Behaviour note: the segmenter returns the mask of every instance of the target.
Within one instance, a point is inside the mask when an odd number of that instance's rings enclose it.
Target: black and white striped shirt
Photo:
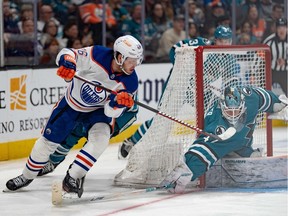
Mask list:
[[[287,35],[285,40],[280,40],[278,36],[274,33],[267,37],[263,42],[264,43],[270,46],[271,50],[272,59],[271,62],[271,67],[272,71],[288,71],[288,44]],[[285,60],[285,64],[281,66],[277,64],[277,60],[280,58],[281,58]]]

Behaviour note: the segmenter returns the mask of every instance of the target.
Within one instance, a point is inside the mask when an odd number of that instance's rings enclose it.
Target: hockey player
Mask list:
[[[110,135],[113,128],[114,119],[119,117],[127,108],[131,108],[134,104],[133,97],[138,88],[138,77],[134,68],[142,63],[143,55],[143,49],[139,41],[131,36],[127,35],[118,38],[115,42],[113,49],[100,46],[93,46],[80,49],[69,49],[65,48],[60,51],[56,59],[56,64],[60,66],[57,71],[58,75],[70,83],[63,98],[56,104],[46,126],[42,132],[42,136],[36,141],[22,174],[6,182],[6,187],[10,190],[15,191],[30,184],[36,177],[39,172],[47,162],[50,154],[54,152],[57,148],[67,137],[79,122],[89,122],[92,126],[88,132],[88,140],[85,146],[80,150],[71,166],[69,168],[63,181],[63,189],[69,193],[76,193],[80,198],[83,192],[83,183],[84,177],[109,144]],[[98,84],[114,90],[117,94],[111,94],[100,88],[96,88],[84,82],[74,78],[76,70],[78,75]]]
[[[204,131],[213,134],[219,135],[225,133],[225,130],[231,126],[234,126],[236,130],[235,134],[226,140],[219,141],[201,134],[193,143],[185,154],[183,159],[164,180],[161,185],[165,186],[170,185],[174,186],[169,191],[173,193],[183,193],[186,185],[191,181],[196,179],[208,170],[220,159],[232,152],[234,152],[242,157],[253,157],[255,152],[254,152],[252,147],[254,127],[256,126],[257,116],[259,112],[277,113],[282,113],[282,116],[287,122],[288,118],[288,98],[284,95],[279,96],[279,98],[272,92],[262,88],[244,87],[225,87],[223,96],[215,103],[214,107],[210,109],[205,118],[204,125]]]
[[[119,147],[119,157],[122,158],[126,158],[132,148],[144,135],[151,125],[153,120],[153,118],[146,121],[142,124],[138,128],[133,135],[126,139],[124,141]],[[174,65],[175,59],[175,50],[177,47],[194,46],[202,46],[211,45],[211,41],[205,38],[199,37],[191,39],[187,39],[180,41],[173,46],[170,50],[169,54],[169,58],[172,64]],[[162,92],[164,92],[165,89],[170,77],[173,68],[172,68],[167,79]]]
[[[234,82],[235,85],[241,82],[240,71],[240,65],[237,63],[235,58],[230,54],[221,54],[221,55],[213,53],[209,53],[211,54],[208,54],[206,59],[204,63],[205,72],[204,76],[206,77],[204,79],[209,81],[210,79],[210,83],[214,81],[219,78],[219,74],[222,74],[221,80],[225,82],[231,84],[231,80],[229,80],[233,77],[235,81]],[[228,27],[220,25],[215,29],[214,36],[214,43],[212,43],[216,46],[228,46],[232,45],[232,30]],[[214,72],[216,67],[219,72],[217,73]],[[207,95],[208,98],[212,95]]]
[[[230,27],[222,26],[224,25],[220,25],[215,29],[214,36],[214,45],[232,45],[232,31]]]
[[[39,171],[38,176],[42,176],[47,174],[53,172],[58,165],[62,162],[63,162],[66,156],[73,147],[78,143],[80,139],[84,137],[87,139],[88,133],[87,133],[92,126],[90,122],[78,122],[72,131],[65,140],[65,141],[60,144],[57,148],[54,153],[53,153],[49,156],[49,160],[41,170]],[[119,117],[115,119],[115,123],[114,125],[113,132],[110,137],[112,138],[116,136],[120,133],[125,130],[135,122],[137,118],[138,109],[138,105],[134,103],[133,107],[132,107],[126,111]],[[136,99],[134,96],[134,100],[137,100],[137,96]]]

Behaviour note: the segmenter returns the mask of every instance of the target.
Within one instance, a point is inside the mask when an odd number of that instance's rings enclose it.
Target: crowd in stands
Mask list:
[[[39,56],[39,64],[46,65],[55,65],[54,59],[61,48],[66,47],[78,48],[102,43],[102,28],[103,9],[102,0],[39,0],[35,10],[33,1],[13,0],[3,0],[4,34],[4,46],[5,56]],[[106,46],[111,47],[118,36],[129,34],[135,37],[140,41],[145,41],[145,61],[163,61],[168,60],[168,52],[172,45],[187,37],[191,38],[201,36],[213,40],[215,28],[219,25],[231,26],[231,4],[232,0],[188,0],[188,33],[186,34],[184,17],[186,6],[185,0],[145,0],[145,13],[144,28],[141,27],[142,11],[141,1],[129,0],[107,0],[105,17],[106,23]],[[233,44],[261,44],[265,38],[274,33],[276,20],[284,16],[284,0],[236,0],[236,12],[237,28],[236,35],[237,39]],[[142,29],[144,29],[144,40],[142,40]],[[37,20],[37,30],[34,29],[35,23]],[[34,11],[38,11],[37,16],[34,16]]]

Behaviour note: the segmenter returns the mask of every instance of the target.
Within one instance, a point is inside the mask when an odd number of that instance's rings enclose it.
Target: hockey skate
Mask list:
[[[68,171],[63,181],[62,186],[64,191],[68,193],[76,193],[80,199],[82,195],[84,190],[83,191],[83,186],[85,178],[85,176],[80,179],[75,179],[71,177]]]
[[[121,145],[119,146],[118,157],[119,159],[123,159],[127,157],[134,144],[133,142],[128,139],[125,139]]]
[[[54,171],[54,169],[61,163],[55,164],[50,161],[48,161],[46,165],[39,171],[38,176],[43,176]]]
[[[23,175],[22,173],[21,175],[11,179],[8,182],[7,180],[6,186],[9,190],[14,191],[15,191],[23,187],[25,187],[29,185],[33,180],[34,179],[26,179]]]

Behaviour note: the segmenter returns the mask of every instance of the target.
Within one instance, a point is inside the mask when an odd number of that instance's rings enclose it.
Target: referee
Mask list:
[[[287,21],[285,18],[281,18],[276,21],[276,32],[267,37],[263,42],[265,44],[269,45],[271,50],[272,58],[271,66],[272,72],[272,76],[273,88],[279,85],[280,85],[285,94],[287,95],[287,88],[288,60],[288,49],[287,28]]]

